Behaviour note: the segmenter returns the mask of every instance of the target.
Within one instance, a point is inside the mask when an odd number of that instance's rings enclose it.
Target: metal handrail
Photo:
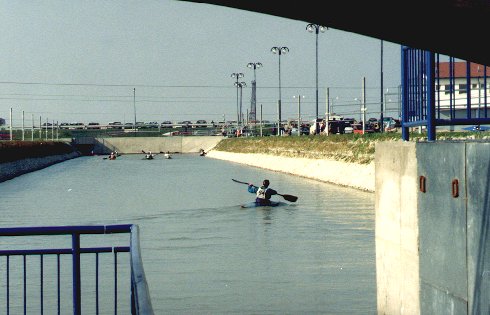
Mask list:
[[[23,256],[24,262],[24,310],[26,310],[26,256],[35,255],[40,255],[41,277],[41,283],[40,292],[43,297],[43,276],[42,272],[44,255],[57,255],[58,259],[58,314],[60,311],[60,295],[59,291],[60,275],[60,255],[72,255],[73,314],[78,315],[81,313],[81,277],[80,254],[95,253],[97,258],[96,268],[98,273],[98,254],[113,252],[115,261],[114,267],[115,275],[115,314],[117,314],[117,253],[122,252],[130,252],[131,282],[131,314],[136,315],[143,314],[153,315],[153,311],[149,291],[144,272],[141,257],[139,245],[139,229],[137,225],[130,224],[120,225],[82,226],[63,226],[29,227],[0,228],[0,236],[32,236],[71,235],[72,241],[72,248],[53,248],[31,249],[17,250],[19,249],[0,250],[0,256],[7,256],[6,265],[7,283],[6,287],[7,305],[7,314],[9,314],[9,296],[10,256]],[[84,248],[80,247],[80,235],[93,234],[112,234],[114,233],[130,233],[130,246],[102,247],[96,247]],[[41,314],[43,313],[43,300],[41,297]],[[98,311],[98,288],[96,288],[97,294],[97,313]]]

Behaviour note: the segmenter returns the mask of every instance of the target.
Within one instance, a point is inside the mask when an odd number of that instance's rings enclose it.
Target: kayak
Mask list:
[[[266,207],[264,208],[275,207],[280,206],[287,205],[287,203],[281,202],[271,201],[271,204],[269,205],[260,205],[255,202],[251,202],[246,204],[242,204],[241,207],[242,208],[249,208]]]

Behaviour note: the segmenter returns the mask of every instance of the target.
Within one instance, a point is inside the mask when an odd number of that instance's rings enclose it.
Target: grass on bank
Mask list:
[[[317,159],[330,159],[348,162],[364,164],[368,164],[374,160],[375,148],[375,143],[383,141],[401,141],[401,133],[375,133],[363,135],[355,134],[303,136],[286,136],[250,137],[228,138],[221,141],[214,149],[220,151],[239,153],[248,153],[265,154],[289,157],[297,157]],[[481,140],[490,138],[490,132],[436,132],[437,141],[451,140],[455,141],[472,139]],[[427,137],[425,133],[410,133],[410,141],[426,141]]]

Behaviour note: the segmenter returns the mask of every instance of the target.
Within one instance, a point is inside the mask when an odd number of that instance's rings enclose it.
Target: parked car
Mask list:
[[[355,133],[359,134],[363,134],[362,124],[353,124],[352,126],[354,130],[352,131]],[[374,133],[375,131],[372,127],[372,125],[370,124],[365,124],[364,129],[364,133]]]
[[[145,127],[148,128],[158,128],[159,125],[158,122],[147,122],[149,123],[145,123]]]
[[[96,122],[89,122],[87,125],[87,129],[100,129],[100,124]]]
[[[108,129],[122,129],[123,127],[122,123],[117,121],[115,122],[109,122],[108,125]]]
[[[354,132],[354,127],[353,129],[352,125],[346,125],[344,128],[344,133],[346,134],[350,134]]]
[[[171,128],[173,127],[173,123],[170,121],[164,121],[160,124],[161,128]]]
[[[83,123],[79,122],[73,122],[71,123],[70,124],[69,130],[70,129],[85,129],[85,125]]]
[[[191,127],[192,126],[192,122],[190,121],[180,121],[176,127],[185,128]]]
[[[195,126],[197,128],[202,128],[207,127],[207,121],[205,120],[197,120]]]
[[[145,128],[145,123],[143,122],[136,122],[136,128],[139,129]]]
[[[62,129],[69,129],[70,125],[70,124],[66,122],[63,122],[59,124],[59,128]]]

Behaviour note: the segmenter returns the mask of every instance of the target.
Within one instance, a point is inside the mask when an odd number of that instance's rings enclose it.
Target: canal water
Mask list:
[[[98,156],[77,158],[0,183],[0,227],[59,225],[139,224],[143,262],[155,314],[376,314],[376,302],[374,220],[374,194],[229,162],[191,154],[175,154],[171,160],[159,155],[153,160],[145,160],[142,155],[124,155],[113,161]],[[297,202],[274,208],[241,208],[240,205],[252,201],[255,196],[247,192],[247,186],[231,181],[235,179],[259,185],[265,178],[269,179],[272,187],[280,193],[298,196]],[[285,201],[281,196],[273,196],[274,200]],[[119,314],[128,314],[126,310],[119,308]],[[84,314],[92,314],[91,309],[85,308]]]

